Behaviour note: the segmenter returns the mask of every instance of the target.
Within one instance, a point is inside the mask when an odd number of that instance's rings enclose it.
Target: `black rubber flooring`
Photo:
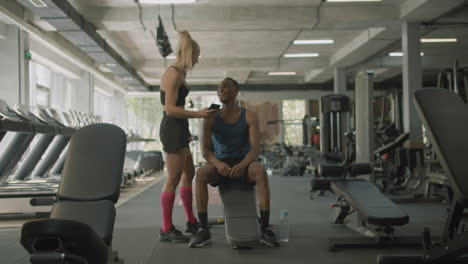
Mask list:
[[[390,249],[351,249],[343,250],[333,253],[328,251],[327,240],[328,236],[353,235],[353,231],[341,226],[331,225],[329,203],[335,200],[331,193],[311,201],[309,190],[310,178],[271,176],[270,181],[272,202],[271,223],[276,226],[279,221],[279,213],[281,209],[289,210],[290,232],[290,241],[282,244],[279,248],[260,247],[249,250],[233,250],[226,241],[223,226],[214,226],[211,230],[214,243],[206,248],[193,249],[184,244],[160,243],[158,237],[161,220],[159,196],[162,188],[163,181],[153,186],[118,208],[114,236],[114,249],[118,250],[127,264],[166,263],[234,264],[241,263],[263,263],[267,264],[278,263],[316,263],[320,264],[335,263],[354,263],[365,264],[376,263],[376,256],[381,253],[416,253],[420,250],[398,248]],[[444,216],[446,208],[444,204],[422,203],[400,204],[404,210],[410,214],[410,224],[401,231],[406,234],[419,235],[424,227],[432,227],[435,233],[440,233],[443,227]],[[0,263],[28,263],[28,256],[19,243],[19,228],[0,229]],[[221,215],[222,211],[222,206],[216,196],[217,192],[213,189],[209,209],[209,217]],[[183,208],[177,198],[174,211],[174,224],[181,228],[185,226],[185,219]]]

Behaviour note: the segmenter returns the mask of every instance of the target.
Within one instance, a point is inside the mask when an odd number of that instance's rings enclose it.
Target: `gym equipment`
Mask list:
[[[377,149],[389,144],[393,141],[400,135],[403,134],[403,127],[401,99],[401,92],[397,90],[392,90],[384,94],[382,103],[379,115],[377,127],[375,129],[375,145]],[[387,112],[390,114],[387,116]],[[389,120],[386,119],[388,116]]]
[[[21,231],[21,244],[31,255],[31,264],[48,263],[86,263],[93,264],[116,263],[124,263],[118,257],[117,253],[112,251],[112,236],[115,218],[115,204],[119,199],[126,145],[126,135],[119,127],[109,124],[93,124],[79,130],[72,136],[57,196],[57,202],[54,206],[49,219],[30,221],[24,224]]]
[[[231,182],[228,184],[222,184],[218,187],[219,193],[224,205],[224,218],[227,241],[231,244],[233,248],[247,248],[252,247],[258,244],[260,237],[260,230],[257,216],[256,207],[255,187],[253,186],[235,182]]]
[[[395,226],[401,226],[406,224],[410,221],[408,215],[389,199],[381,193],[377,187],[367,180],[337,180],[331,183],[331,188],[338,197],[337,202],[329,206],[335,210],[332,219],[332,224],[344,224],[348,227],[361,234],[363,237],[329,237],[329,249],[334,250],[340,248],[376,247],[391,246],[389,247],[402,246],[406,247],[413,246],[420,246],[422,242],[416,237],[407,237],[395,236]]]
[[[329,205],[334,211],[332,218],[332,224],[344,224],[351,229],[363,235],[362,237],[329,237],[329,250],[341,248],[396,246],[421,246],[420,240],[416,237],[409,237],[395,236],[395,226],[401,226],[406,224],[410,221],[408,215],[382,193],[374,184],[367,180],[354,178],[349,178],[358,176],[371,174],[373,169],[370,163],[353,163],[353,158],[348,158],[346,162],[341,165],[323,165],[319,166],[319,172],[322,178],[316,180],[320,183],[320,187],[324,190],[330,190],[334,192],[338,198],[336,203]],[[353,152],[354,143],[351,136],[348,134],[348,138],[347,156]]]
[[[312,201],[316,196],[321,196],[326,192],[331,190],[331,182],[335,181],[340,177],[344,177],[347,171],[346,170],[355,160],[355,149],[354,132],[347,132],[344,134],[346,142],[346,147],[344,153],[344,158],[341,164],[318,164],[316,172],[314,176],[311,180],[311,197]]]
[[[459,263],[467,263],[468,259],[464,254],[468,253],[468,233],[466,233],[462,219],[464,209],[468,207],[468,183],[465,178],[467,174],[465,153],[468,149],[468,142],[466,138],[468,131],[468,107],[456,93],[445,89],[431,88],[425,88],[415,92],[414,97],[415,106],[429,137],[433,143],[433,147],[439,158],[450,184],[452,192],[450,203],[450,209],[441,240],[437,241],[431,237],[430,230],[425,228],[421,239],[424,251],[423,255],[403,256],[393,256],[379,255],[376,263],[383,264],[417,263],[426,264]]]
[[[331,95],[323,96],[320,101],[320,107],[321,111],[320,116],[320,151],[324,154],[325,158],[338,163],[342,161],[344,157],[343,153],[345,145],[343,138],[344,133],[348,131],[350,126],[349,122],[350,106],[350,100],[347,96],[338,94],[333,94]]]
[[[454,65],[452,68],[446,69],[443,71],[439,72],[437,82],[437,87],[449,90],[454,92],[460,96],[466,104],[468,101],[468,67],[460,67],[457,59]]]
[[[403,133],[392,141],[376,150],[374,152],[376,160],[375,173],[375,182],[383,192],[394,194],[408,194],[416,191],[424,184],[424,180],[423,163],[424,165],[423,150],[424,146],[422,144],[411,143],[407,141],[409,137],[409,133]]]

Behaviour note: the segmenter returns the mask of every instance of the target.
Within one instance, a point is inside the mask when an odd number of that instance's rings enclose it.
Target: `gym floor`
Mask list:
[[[289,210],[290,232],[290,241],[282,244],[279,248],[261,247],[249,250],[233,250],[225,241],[224,226],[212,226],[212,236],[213,244],[204,248],[194,249],[188,248],[187,244],[160,243],[158,237],[161,220],[159,195],[161,191],[164,180],[159,181],[118,208],[114,234],[113,246],[125,260],[126,264],[167,263],[224,263],[228,264],[241,263],[303,263],[310,262],[323,264],[334,263],[351,263],[370,264],[376,263],[376,255],[383,253],[419,253],[419,249],[347,249],[332,253],[327,250],[327,236],[353,235],[353,231],[341,226],[329,225],[330,213],[329,203],[335,200],[333,194],[329,193],[314,200],[310,200],[310,177],[283,177],[272,175],[270,179],[272,199],[271,222],[276,229],[279,219],[279,213],[281,209]],[[443,226],[446,209],[445,204],[439,203],[419,202],[399,205],[410,215],[410,224],[399,231],[407,235],[417,235],[421,233],[424,227],[430,227],[435,234],[441,233]],[[2,264],[20,264],[29,263],[27,255],[19,243],[19,234],[20,228],[5,228],[0,230],[0,255]],[[214,217],[222,214],[222,208],[216,190],[212,188],[210,201],[209,216]],[[185,218],[180,200],[176,199],[174,213],[174,224],[182,229],[185,224]]]

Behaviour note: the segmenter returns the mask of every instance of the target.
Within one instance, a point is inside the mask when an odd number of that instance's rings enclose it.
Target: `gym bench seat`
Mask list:
[[[421,239],[424,251],[422,255],[397,255],[393,256],[381,255],[377,256],[377,263],[382,264],[425,264],[468,263],[468,234],[464,227],[463,214],[468,205],[468,172],[466,161],[466,154],[468,150],[468,106],[457,94],[449,90],[438,88],[425,88],[415,92],[414,97],[415,108],[422,121],[430,140],[443,168],[445,174],[449,181],[453,194],[450,198],[450,210],[446,220],[441,239],[432,239],[429,228],[425,228]]]
[[[377,226],[401,226],[409,223],[409,216],[404,212],[394,203],[391,200],[381,193],[379,189],[373,184],[366,180],[347,180],[345,181],[336,181],[331,184],[331,188],[335,194],[344,198],[358,213],[365,222]]]
[[[332,224],[343,224],[362,235],[360,236],[349,236],[329,237],[328,241],[330,250],[334,250],[338,248],[377,247],[389,246],[392,247],[399,246],[412,247],[421,245],[421,240],[415,236],[395,236],[394,226],[401,226],[409,223],[409,216],[392,201],[388,198],[372,183],[367,180],[355,178],[349,178],[349,176],[367,175],[373,171],[369,163],[355,163],[344,168],[344,175],[330,182],[330,188],[338,198],[337,203],[331,205],[335,210],[332,220]],[[329,169],[324,167],[324,173]]]
[[[48,263],[113,264],[124,263],[112,249],[112,237],[116,213],[115,204],[119,199],[126,145],[126,137],[124,131],[118,127],[110,124],[94,124],[80,129],[72,136],[57,195],[57,201],[53,208],[49,219],[31,221],[24,224],[21,233],[21,244],[31,255],[31,264]]]

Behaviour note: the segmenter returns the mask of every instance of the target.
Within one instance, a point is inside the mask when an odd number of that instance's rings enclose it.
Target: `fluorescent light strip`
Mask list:
[[[295,40],[293,43],[297,45],[317,44],[333,44],[334,42],[334,40],[329,39],[327,40]]]
[[[328,2],[379,2],[383,0],[381,0],[325,0]]]
[[[319,57],[319,53],[297,53],[295,54],[285,54],[284,57],[292,58],[305,57]]]
[[[455,38],[440,38],[424,39],[425,38],[421,39],[421,42],[424,43],[438,43],[453,42],[457,42],[457,39]]]
[[[268,72],[268,75],[273,76],[292,76],[296,75],[296,72]]]
[[[139,3],[144,4],[181,4],[190,3],[194,3],[197,1],[195,0],[139,0]]]
[[[41,0],[29,0],[29,2],[33,4],[35,7],[40,8],[47,7],[47,5]]]
[[[388,55],[392,57],[401,57],[403,56],[403,52],[390,52]],[[421,52],[421,56],[424,56],[424,54],[425,53]]]

